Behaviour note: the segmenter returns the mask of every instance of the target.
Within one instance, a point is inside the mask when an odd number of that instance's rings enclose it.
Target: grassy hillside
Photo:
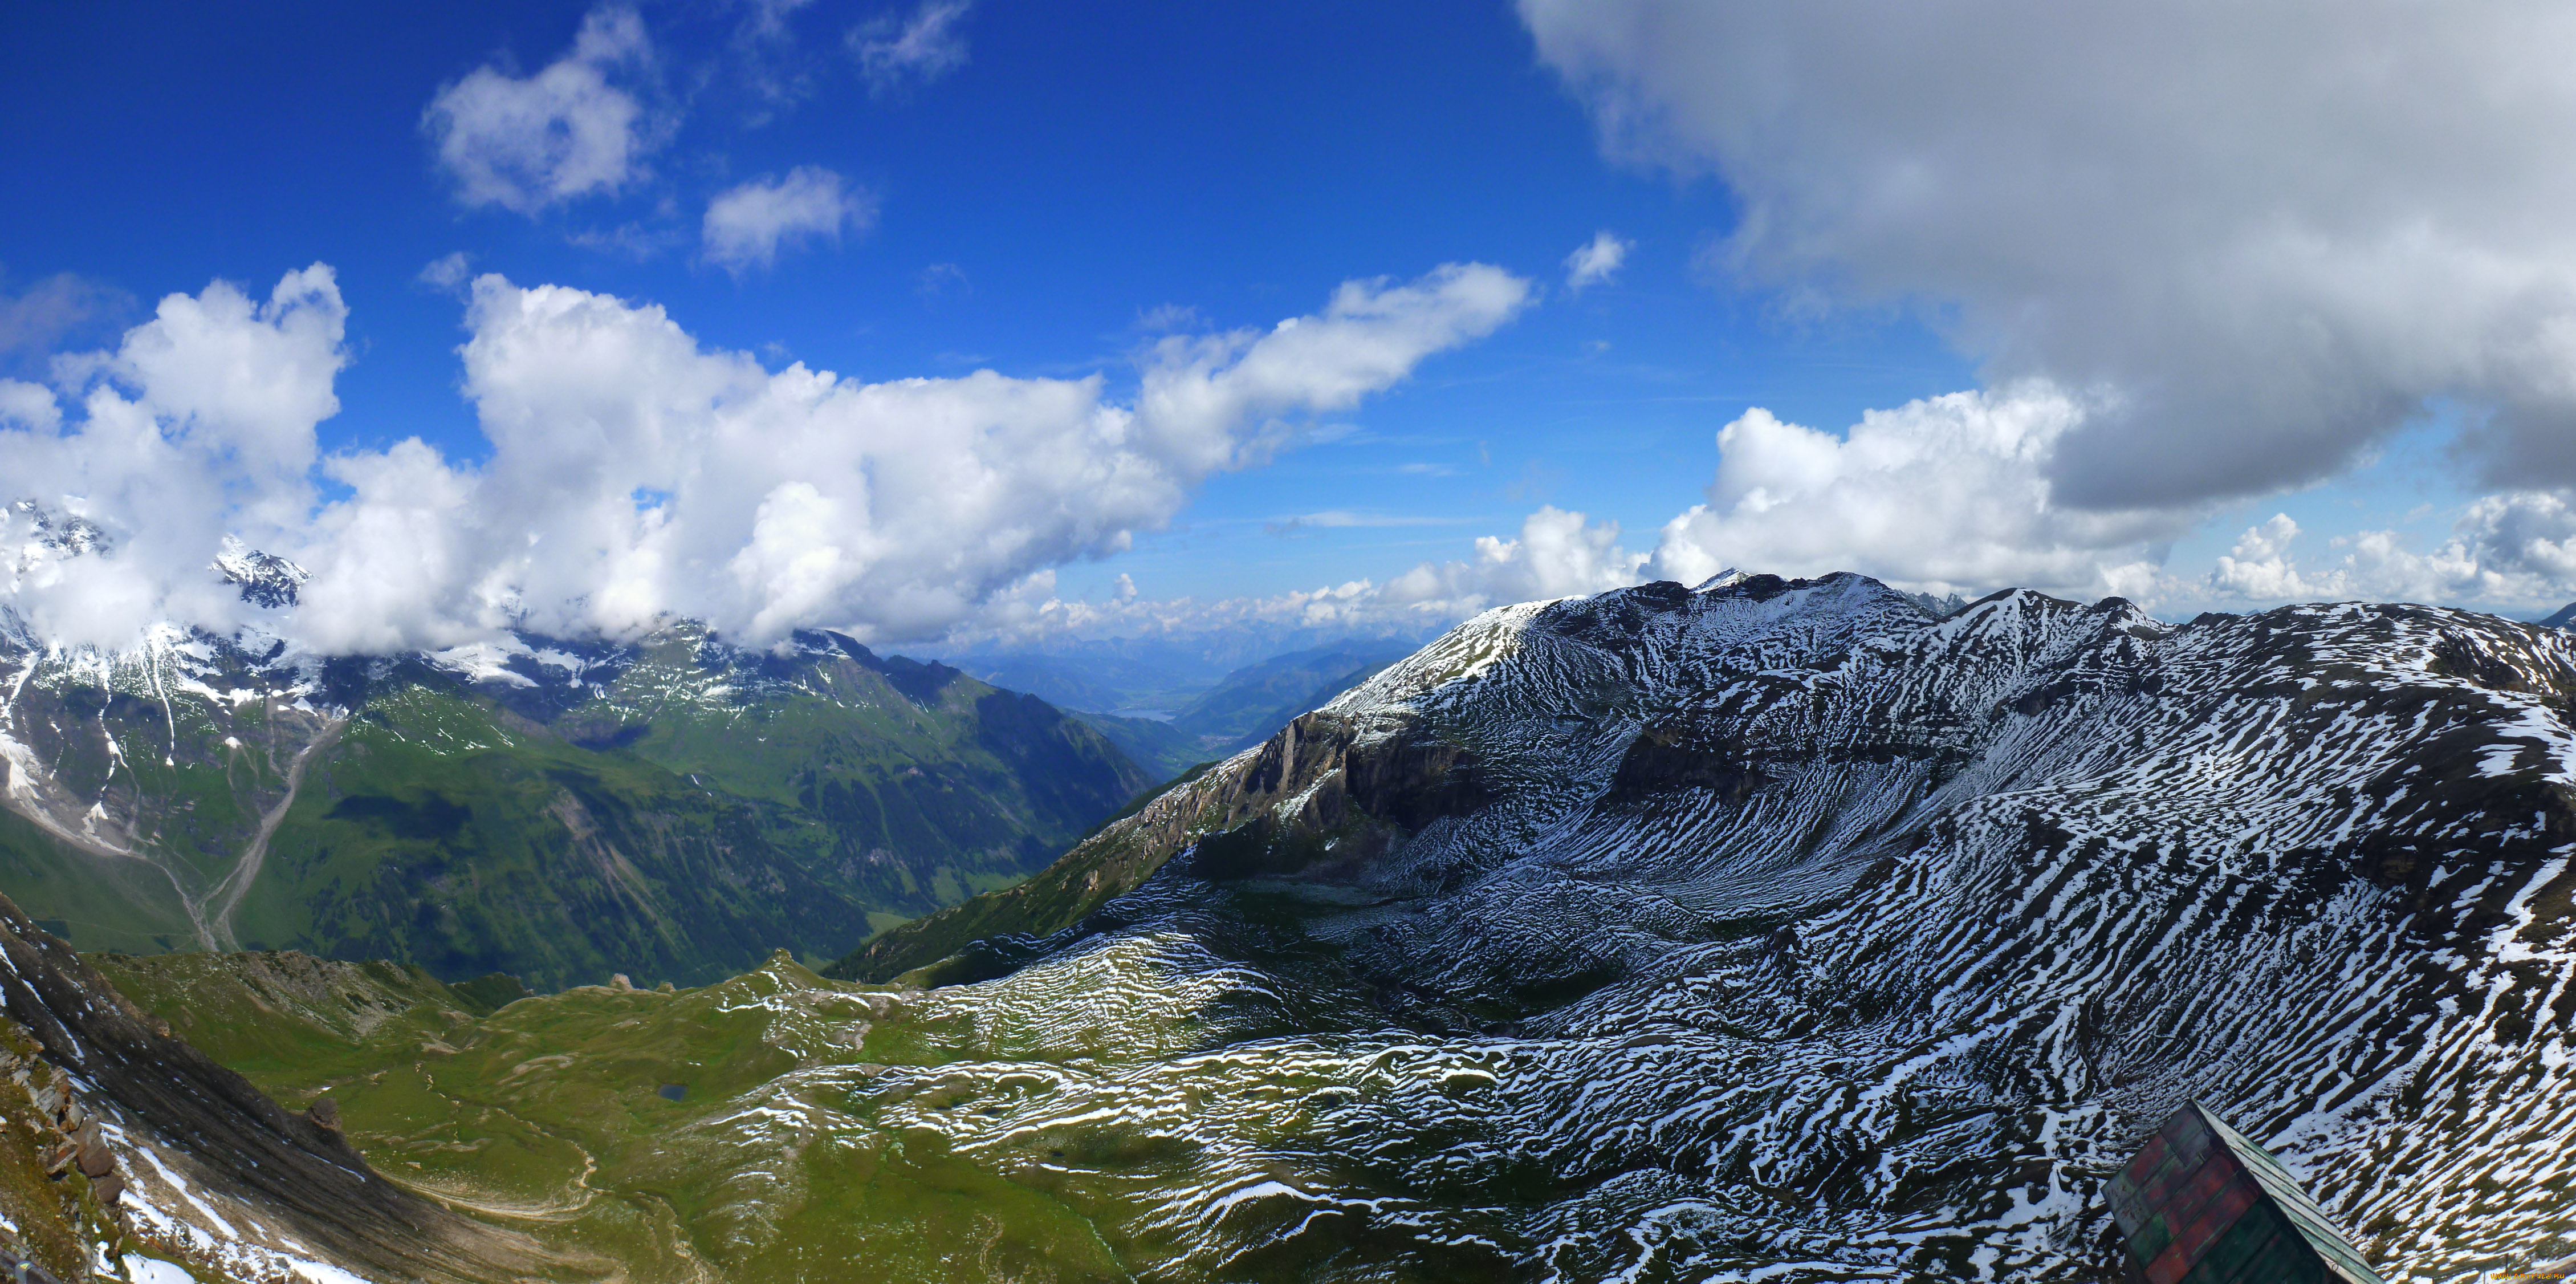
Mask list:
[[[545,989],[603,980],[612,972],[694,985],[734,973],[781,947],[819,964],[882,929],[1024,878],[1152,782],[1105,737],[1033,697],[1000,690],[944,667],[879,656],[834,635],[807,635],[785,652],[742,652],[680,625],[631,648],[522,647],[490,657],[340,663],[282,677],[236,655],[188,670],[188,653],[165,665],[40,669],[3,712],[20,761],[53,765],[0,815],[0,888],[79,947],[134,952],[233,946],[403,961],[450,980],[504,971]]]
[[[48,932],[98,948],[149,951],[187,948],[197,941],[185,906],[164,871],[141,859],[105,859],[78,849],[14,812],[0,810],[0,891],[22,902]]]
[[[788,657],[709,656],[704,638],[685,628],[660,635],[596,700],[559,719],[558,728],[578,743],[622,751],[750,806],[765,836],[826,885],[866,906],[881,927],[1016,881],[1048,863],[1070,843],[1153,781],[1102,735],[1032,696],[1000,690],[951,668],[877,655],[837,637]]]
[[[696,982],[719,976],[773,948],[824,950],[865,921],[867,904],[824,883],[764,836],[749,803],[701,788],[632,754],[591,752],[535,729],[515,729],[493,708],[424,680],[370,703],[308,777],[232,921],[234,936],[252,950],[296,946],[338,958],[398,958],[455,979],[504,970],[546,988],[604,979],[612,972]]]
[[[1007,1176],[973,1157],[953,1155],[935,1133],[880,1124],[866,1090],[892,1067],[956,1063],[984,1050],[973,1024],[914,1008],[910,996],[826,982],[786,957],[712,987],[671,992],[591,986],[519,1000],[493,1011],[418,971],[273,954],[92,959],[127,996],[291,1106],[328,1092],[338,1102],[348,1138],[381,1174],[490,1221],[532,1233],[551,1247],[612,1258],[636,1283],[1045,1280],[1068,1284],[1130,1278],[1081,1196],[1039,1171]]]

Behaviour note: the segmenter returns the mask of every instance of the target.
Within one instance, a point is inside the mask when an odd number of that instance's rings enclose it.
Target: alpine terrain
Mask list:
[[[822,961],[875,930],[1022,878],[1152,782],[1107,740],[1036,698],[997,689],[947,667],[882,656],[837,633],[798,633],[783,648],[741,649],[684,620],[625,645],[532,638],[388,658],[314,656],[251,632],[233,639],[171,627],[123,653],[45,647],[0,614],[0,885],[40,924],[87,950],[298,948],[332,957],[412,961],[451,981],[502,971],[549,989],[626,974],[695,983],[731,975],[784,946]],[[218,564],[255,606],[291,609],[302,572],[283,560],[241,553]]]
[[[182,1173],[121,1191],[134,1248],[216,1279],[226,1261],[331,1260],[363,1278],[710,1280],[2109,1280],[2122,1268],[2103,1186],[2163,1118],[2194,1100],[2276,1155],[2392,1282],[2516,1268],[2576,1248],[2576,799],[2576,635],[2449,609],[2344,603],[2164,624],[2115,598],[2087,606],[2012,590],[1944,614],[1868,579],[1728,575],[1694,590],[1668,583],[1488,611],[1250,748],[1132,807],[1036,877],[883,933],[819,976],[786,953],[722,983],[663,991],[594,985],[527,997],[402,969],[275,953],[62,959],[25,920],[6,915],[12,964],[59,978],[9,1001],[19,1025],[74,1024],[132,1005],[119,1048],[204,1050],[328,1133],[282,1133],[315,1155],[346,1139],[413,1228],[358,1242],[341,1231],[355,1186],[287,1198],[239,1183],[241,1140],[136,1096],[146,1080],[83,1079],[128,1171]]]

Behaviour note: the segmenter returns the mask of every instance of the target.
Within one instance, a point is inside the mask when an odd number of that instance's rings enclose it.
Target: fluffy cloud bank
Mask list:
[[[2439,603],[2472,602],[2526,607],[2554,607],[2576,594],[2576,502],[2564,491],[2516,491],[2482,497],[2470,504],[2455,523],[2450,537],[2427,551],[2414,551],[2394,531],[2365,531],[2331,540],[2321,558],[2303,558],[2296,547],[2303,534],[2295,520],[2281,513],[2246,531],[2206,577],[2205,586],[2215,597],[2252,602],[2361,598]]]
[[[477,278],[468,307],[463,382],[493,449],[480,466],[458,465],[417,441],[317,460],[315,425],[333,413],[346,312],[327,266],[288,275],[264,305],[219,282],[197,296],[173,295],[115,351],[75,360],[79,415],[66,415],[57,391],[25,383],[0,384],[0,456],[27,463],[9,481],[39,508],[11,511],[6,605],[46,640],[116,644],[161,618],[225,629],[251,614],[206,568],[228,539],[296,559],[313,572],[298,607],[264,622],[321,651],[375,651],[463,642],[509,625],[561,633],[629,633],[670,612],[698,617],[752,642],[804,625],[836,625],[881,640],[937,637],[1055,564],[1123,550],[1134,532],[1166,522],[1212,472],[1255,464],[1293,439],[1299,416],[1341,410],[1405,378],[1422,359],[1490,333],[1526,306],[1530,283],[1490,266],[1449,265],[1410,283],[1346,282],[1320,311],[1264,329],[1165,340],[1144,354],[1137,395],[1122,401],[1103,379],[1022,379],[993,374],[869,383],[703,347],[659,308],[568,288]],[[34,529],[38,520],[96,528],[86,552]],[[349,490],[320,503],[316,470]]]
[[[238,609],[237,593],[204,570],[229,535],[276,541],[298,527],[313,501],[314,424],[339,409],[332,383],[346,359],[342,343],[347,314],[331,269],[320,264],[285,276],[262,303],[225,283],[162,300],[151,320],[128,331],[118,349],[60,362],[76,396],[77,431],[66,431],[64,408],[53,389],[0,379],[0,459],[7,460],[8,510],[0,513],[0,599],[60,637],[123,641],[156,617],[229,621]],[[94,525],[109,547],[82,553],[98,537],[64,537]]]
[[[2435,398],[2454,398],[2494,412],[2475,444],[2493,479],[2523,486],[2576,484],[2576,223],[2576,82],[2561,65],[2576,40],[2576,9],[2534,0],[2266,0],[2237,4],[2068,5],[2039,0],[1949,0],[1782,6],[1738,0],[1518,0],[1541,57],[1588,104],[1613,155],[1722,177],[1743,213],[1711,261],[1749,283],[1847,302],[1924,304],[1999,389],[2034,378],[2111,394],[2057,443],[2047,468],[2056,504],[2115,510],[2183,506],[2332,476]]]
[[[1963,392],[1868,413],[1842,437],[1780,420],[1755,408],[1717,433],[1719,463],[1706,500],[1666,524],[1650,568],[1654,576],[1692,584],[1731,566],[1795,576],[1854,570],[1916,590],[1976,594],[2005,586],[2026,586],[2079,596],[2146,595],[2155,583],[2169,542],[2192,524],[2196,513],[2165,508],[2119,512],[2073,509],[2057,504],[2049,469],[2055,450],[2099,408],[2050,385],[2031,382],[1990,392]]]
[[[1252,626],[1312,628],[1441,625],[1495,604],[1592,593],[1656,578],[1694,585],[1730,568],[1800,577],[1858,571],[1905,590],[1976,597],[2003,587],[2028,587],[2079,600],[2121,595],[2152,609],[2360,598],[2547,609],[2576,596],[2576,494],[2525,489],[2482,496],[2464,508],[2449,538],[2422,552],[2389,530],[2340,536],[2303,558],[2299,525],[2284,514],[2251,529],[2204,575],[2185,579],[2167,567],[2171,544],[2210,517],[2207,504],[2106,511],[2058,504],[2051,455],[2106,406],[2036,380],[1990,391],[1950,394],[1871,412],[1839,434],[1785,422],[1764,409],[1751,410],[1716,433],[1717,464],[1704,500],[1665,523],[1650,554],[1623,549],[1619,525],[1548,507],[1527,516],[1516,538],[1480,537],[1470,559],[1423,563],[1383,582],[1363,579],[1270,597],[1207,602],[1138,600],[1132,592],[1106,605],[1053,600],[1051,579],[1020,587],[983,624],[1004,634],[1166,632]]]

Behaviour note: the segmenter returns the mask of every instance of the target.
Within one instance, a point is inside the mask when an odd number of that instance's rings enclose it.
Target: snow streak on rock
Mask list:
[[[2201,1100],[2282,1156],[2394,1280],[2431,1280],[2524,1260],[2575,1230],[2576,1012],[2574,637],[2460,611],[2342,603],[2165,626],[2116,599],[2085,607],[2019,591],[1940,618],[1870,580],[1754,577],[1691,592],[1669,584],[1488,613],[1328,707],[1352,740],[1336,774],[1276,808],[1307,845],[1247,866],[1206,840],[1008,978],[924,993],[916,1010],[957,1030],[959,1063],[872,1079],[853,1106],[889,1129],[937,1129],[960,1154],[1056,1191],[1105,1224],[1150,1277],[1377,1279],[1475,1269],[1561,1279],[2097,1279],[2115,1268],[2099,1183],[2183,1099]],[[1337,820],[1316,801],[1401,751],[1434,766]]]

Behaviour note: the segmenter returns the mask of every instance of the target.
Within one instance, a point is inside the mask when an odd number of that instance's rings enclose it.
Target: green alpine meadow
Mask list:
[[[86,949],[301,949],[324,957],[405,961],[455,981],[501,971],[548,990],[629,975],[699,985],[749,967],[780,947],[821,965],[866,934],[1020,880],[1153,782],[1108,740],[1039,700],[821,634],[788,655],[738,652],[685,625],[585,657],[525,645],[497,660],[476,655],[277,668],[211,639],[180,639],[127,660],[92,667],[16,652],[10,748],[47,773],[0,826],[0,876],[37,921]]]

